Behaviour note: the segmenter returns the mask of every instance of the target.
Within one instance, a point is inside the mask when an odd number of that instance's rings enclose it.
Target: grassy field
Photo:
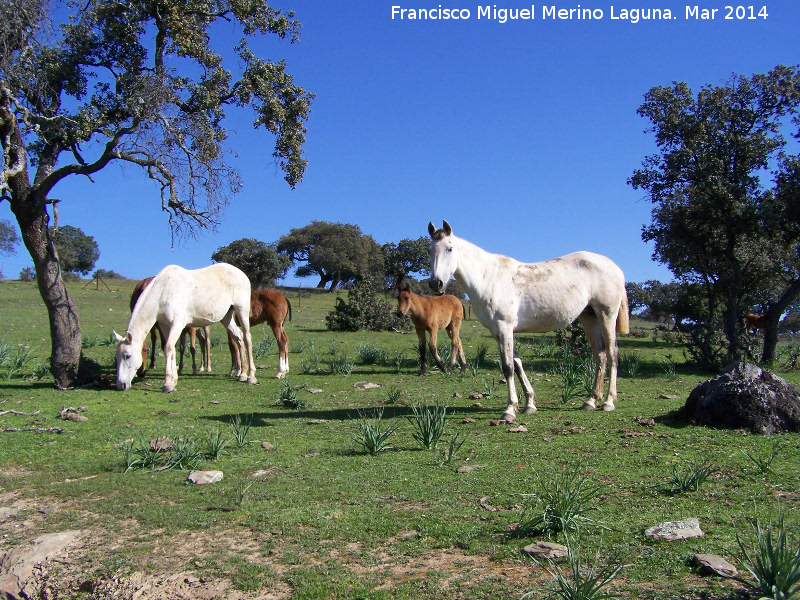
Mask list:
[[[46,311],[34,284],[0,280],[0,341],[17,360],[18,367],[0,369],[0,509],[11,509],[0,521],[0,554],[48,532],[79,530],[81,542],[67,562],[50,565],[40,579],[62,597],[179,598],[518,598],[527,592],[543,598],[553,578],[519,551],[535,539],[512,535],[526,505],[535,513],[537,484],[577,470],[600,488],[591,502],[592,518],[609,529],[587,528],[583,548],[601,548],[601,562],[620,551],[628,565],[611,586],[621,597],[652,599],[736,598],[741,584],[701,574],[688,562],[693,553],[718,553],[741,568],[736,534],[750,544],[752,516],[767,520],[781,507],[794,534],[800,523],[800,447],[797,436],[754,436],[745,432],[688,427],[669,419],[697,384],[713,375],[686,367],[681,347],[654,337],[640,322],[641,337],[626,336],[619,341],[624,364],[616,412],[581,412],[582,396],[563,401],[555,336],[522,337],[519,348],[536,390],[539,413],[518,418],[528,432],[512,433],[507,425],[494,425],[505,407],[506,391],[497,362],[497,348],[477,320],[464,321],[462,335],[470,368],[465,375],[431,372],[420,379],[414,332],[329,332],[323,318],[335,303],[336,294],[289,291],[294,321],[285,325],[290,341],[290,373],[284,382],[274,379],[278,360],[268,327],[255,328],[259,384],[251,386],[227,378],[229,359],[222,326],[212,326],[212,374],[181,375],[175,393],[161,394],[164,360],[126,393],[109,387],[56,392],[45,370],[50,343]],[[112,281],[112,292],[70,286],[79,308],[86,355],[101,364],[106,381],[114,381],[114,347],[109,343],[112,329],[126,330],[132,281]],[[206,449],[219,434],[229,441],[216,459],[206,458],[200,468],[224,472],[223,481],[202,487],[188,483],[186,470],[128,469],[123,447],[162,437],[193,442]],[[413,439],[412,406],[422,402],[448,405],[447,430],[438,450],[425,450]],[[643,535],[648,526],[695,516],[706,535],[682,542],[654,542]],[[375,417],[382,408],[384,424],[397,427],[386,451],[370,456],[356,440],[363,417]],[[719,468],[695,491],[672,493],[664,483],[703,459]],[[235,419],[252,424],[242,448],[232,438]],[[84,423],[58,419],[63,407],[83,408]],[[771,472],[763,473],[752,457],[768,458],[778,441]],[[444,451],[455,433],[466,442],[449,457]],[[358,390],[356,382],[378,383],[378,389]],[[795,385],[800,373],[777,373]],[[295,407],[280,399],[295,395]],[[63,433],[22,431],[30,427]],[[652,427],[638,422],[652,417]]]

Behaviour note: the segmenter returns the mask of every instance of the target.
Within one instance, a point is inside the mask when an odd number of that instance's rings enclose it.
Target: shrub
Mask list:
[[[31,267],[25,267],[20,271],[19,276],[19,280],[23,282],[30,282],[36,280],[36,275],[35,270]]]
[[[414,428],[412,436],[417,441],[426,449],[431,450],[436,448],[444,433],[446,421],[447,406],[440,403],[429,404],[425,403],[410,406],[414,416],[409,418]]]
[[[399,325],[401,319],[396,316],[394,304],[383,297],[383,290],[377,280],[366,279],[357,283],[350,289],[347,301],[337,297],[335,309],[326,315],[326,323],[329,330],[342,331],[353,331],[366,330],[383,331]]]
[[[363,448],[367,453],[374,456],[383,451],[391,449],[387,444],[389,437],[393,435],[396,430],[396,425],[384,426],[382,421],[383,411],[383,407],[374,412],[374,417],[366,412],[359,411],[359,430],[356,439],[357,444]]]

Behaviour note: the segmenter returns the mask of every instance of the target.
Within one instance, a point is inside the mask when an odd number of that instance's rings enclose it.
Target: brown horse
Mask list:
[[[460,300],[452,295],[445,295],[433,297],[418,295],[412,292],[408,282],[402,283],[402,277],[398,282],[398,316],[409,314],[418,336],[420,360],[421,366],[419,376],[425,375],[427,367],[426,354],[426,331],[430,337],[428,346],[437,365],[442,372],[447,372],[437,349],[437,334],[439,329],[445,329],[452,342],[449,370],[454,370],[457,356],[461,365],[461,373],[465,373],[466,361],[459,334],[461,323],[465,315],[465,310]]]
[[[756,330],[767,330],[768,315],[757,315],[752,313],[746,315],[745,320],[745,326],[747,331]]]
[[[185,338],[188,333],[190,340],[190,351],[193,363],[193,374],[197,374],[196,358],[195,360],[197,328],[187,326],[181,334],[179,343],[180,351],[180,362],[179,373],[182,372],[185,347]],[[201,364],[200,371],[206,370],[210,373],[210,344],[209,327],[204,327],[200,335],[201,343]],[[165,339],[157,322],[150,331],[151,345],[153,349],[150,359],[149,368],[154,368],[156,359],[156,343],[160,335],[162,352],[164,349]],[[141,294],[155,277],[148,277],[138,282],[131,295],[130,308],[132,312]],[[142,348],[142,365],[137,371],[138,377],[145,377],[148,349],[146,340]]]
[[[279,351],[279,369],[276,377],[281,378],[289,372],[288,351],[288,337],[284,329],[283,324],[287,317],[292,321],[291,305],[284,294],[276,290],[265,289],[251,292],[250,319],[250,327],[268,322],[278,343]],[[232,374],[238,371],[240,362],[238,348],[229,334],[229,343],[232,359]]]

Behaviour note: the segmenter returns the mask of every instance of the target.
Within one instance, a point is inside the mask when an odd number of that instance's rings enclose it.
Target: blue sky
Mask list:
[[[685,80],[696,92],[703,84],[718,84],[732,74],[764,73],[778,64],[799,64],[800,1],[780,0],[754,4],[756,14],[766,5],[767,18],[725,20],[727,2],[705,2],[699,8],[718,9],[715,20],[686,19],[686,2],[638,0],[625,5],[594,0],[545,6],[601,10],[603,19],[542,20],[542,4],[533,4],[535,19],[501,22],[478,17],[478,2],[276,0],[275,7],[294,10],[303,27],[300,43],[292,45],[269,36],[251,42],[259,56],[285,60],[297,84],[316,94],[308,124],[307,175],[294,191],[289,189],[271,158],[273,139],[263,131],[252,131],[252,113],[229,111],[229,145],[245,186],[226,209],[218,230],[172,244],[166,215],[161,212],[158,190],[135,168],[111,166],[90,181],[78,178],[61,184],[52,195],[60,199],[60,223],[79,227],[98,242],[101,255],[96,267],[114,270],[132,279],[153,275],[169,263],[195,269],[210,264],[210,255],[219,247],[246,236],[269,242],[316,219],[354,223],[381,243],[426,235],[428,221],[448,220],[456,234],[492,251],[526,261],[545,260],[582,249],[607,255],[620,265],[629,281],[671,280],[669,270],[652,260],[652,247],[641,240],[641,227],[650,222],[650,204],[625,181],[655,147],[646,121],[635,113],[649,88]],[[468,20],[392,20],[392,5],[407,9],[456,8],[471,11]],[[615,16],[633,8],[671,9],[672,20],[612,20],[612,4]],[[13,277],[32,262],[21,244],[15,256],[0,256],[4,276]],[[230,46],[239,36],[222,27],[213,43]],[[530,9],[531,3],[512,1],[490,5],[510,9]],[[316,278],[298,280],[289,274],[284,284],[316,286]],[[6,203],[0,203],[0,219],[14,219]]]

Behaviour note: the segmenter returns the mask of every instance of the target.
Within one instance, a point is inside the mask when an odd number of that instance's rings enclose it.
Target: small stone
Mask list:
[[[270,368],[269,365],[258,365],[256,368],[259,370],[266,370]]]
[[[669,394],[663,394],[659,396],[660,399],[673,400],[677,400],[679,397],[677,395]]]
[[[261,446],[266,450],[274,450],[274,446],[270,443],[265,441],[266,442],[262,442]]]
[[[462,398],[462,394],[458,392],[454,392],[452,397],[455,398]]]
[[[698,537],[702,537],[704,533],[700,528],[699,519],[691,518],[683,521],[671,522],[666,522],[650,528],[645,531],[645,535],[658,541],[676,541]]]
[[[321,393],[324,391],[322,389],[316,388],[307,388],[307,390],[309,393],[316,394]]]
[[[65,414],[63,418],[66,420],[70,420],[76,422],[85,422],[89,420],[86,416],[79,414],[70,412]]]
[[[190,473],[187,479],[193,483],[200,485],[215,483],[221,481],[223,478],[223,473],[220,471],[197,471]]]
[[[738,569],[721,557],[713,554],[695,554],[693,557],[693,563],[698,566],[704,571],[711,574],[726,577],[735,577],[738,573]]]
[[[528,431],[526,427],[522,426],[517,426],[519,427],[512,428],[508,430],[511,433],[527,433]]]
[[[484,397],[482,393],[478,392],[473,392],[469,394],[468,398],[471,399],[478,400],[483,398]]]
[[[521,549],[523,553],[533,557],[538,560],[554,560],[568,556],[568,548],[560,544],[549,542],[541,541],[528,545]]]
[[[569,433],[574,434],[580,434],[587,430],[586,429],[585,427],[577,426],[579,427],[574,427],[569,430]]]
[[[381,385],[370,382],[364,381],[354,383],[354,388],[358,390],[365,390],[376,389],[381,387]]]
[[[479,469],[484,468],[483,466],[479,465],[468,465],[457,468],[457,472],[460,473],[466,473]]]
[[[460,422],[465,423],[474,423],[476,422],[475,419],[471,418],[465,418]]]
[[[325,419],[313,419],[309,421],[309,424],[326,424],[330,423],[330,421]]]
[[[481,404],[482,403],[476,402],[472,404],[471,407],[476,408],[483,408],[483,405]]]

